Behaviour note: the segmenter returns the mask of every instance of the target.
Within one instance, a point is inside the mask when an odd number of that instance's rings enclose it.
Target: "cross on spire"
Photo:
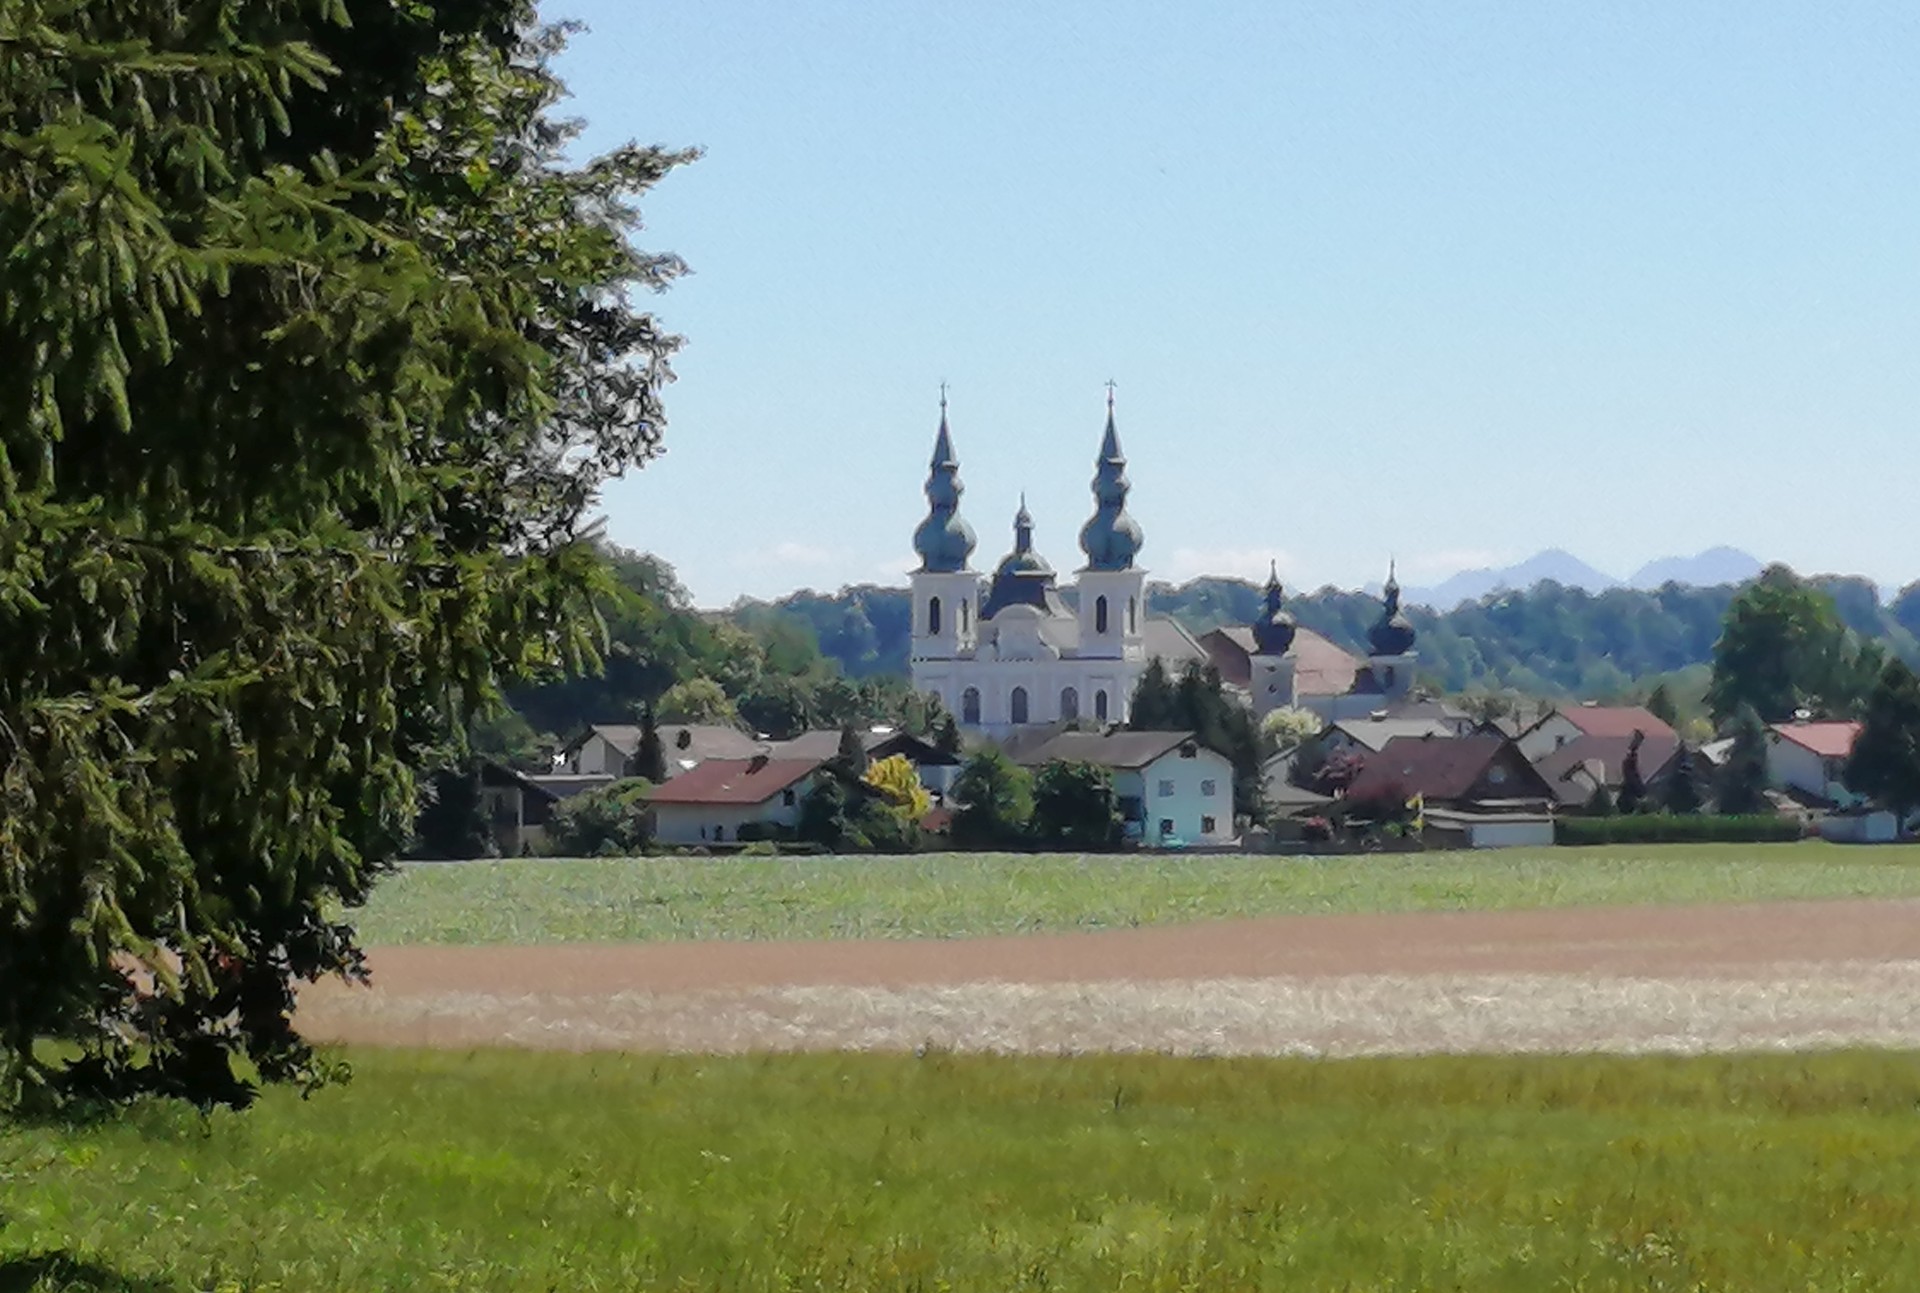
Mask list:
[[[1116,382],[1110,378],[1105,384],[1107,392],[1107,404],[1110,413],[1114,409]]]
[[[948,406],[948,381],[942,380],[940,384],[940,407],[944,413]]]

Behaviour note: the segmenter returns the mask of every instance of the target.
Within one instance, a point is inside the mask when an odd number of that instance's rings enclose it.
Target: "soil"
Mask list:
[[[942,940],[373,948],[371,990],[326,982],[303,993],[299,1024],[315,1040],[464,1047],[484,1044],[710,1052],[838,1048],[1022,1051],[1152,1050],[1224,1054],[1355,1054],[1448,1051],[1691,1051],[1870,1044],[1920,1046],[1920,900],[1840,901],[1719,906],[1285,917],[1090,933]]]

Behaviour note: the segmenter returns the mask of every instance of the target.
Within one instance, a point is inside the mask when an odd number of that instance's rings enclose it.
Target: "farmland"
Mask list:
[[[578,861],[503,861],[412,865],[384,881],[357,920],[368,944],[534,944],[591,941],[650,942],[676,940],[934,938],[1129,928],[1265,915],[1476,910],[1826,898],[1920,897],[1920,847],[1862,849],[1811,842],[1786,845],[1693,845],[1318,857],[1238,856],[1160,857],[942,853],[899,857],[753,858],[649,858]]]

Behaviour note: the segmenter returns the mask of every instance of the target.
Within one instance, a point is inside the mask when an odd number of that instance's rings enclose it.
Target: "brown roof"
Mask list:
[[[675,777],[652,792],[649,801],[655,804],[719,804],[750,805],[764,803],[818,769],[823,761],[816,759],[753,759],[710,759]]]
[[[1364,662],[1312,629],[1302,627],[1297,630],[1291,650],[1295,660],[1296,694],[1300,696],[1326,696],[1347,694]],[[1251,628],[1246,626],[1225,626],[1206,634],[1202,641],[1226,682],[1245,688],[1251,681],[1248,658],[1254,647]]]
[[[1557,711],[1587,736],[1628,738],[1638,729],[1650,740],[1656,736],[1678,739],[1674,729],[1643,706],[1606,706],[1570,705]]]
[[[1564,803],[1584,803],[1592,795],[1593,787],[1586,778],[1575,775],[1578,770],[1590,764],[1597,769],[1610,792],[1617,793],[1624,781],[1623,765],[1633,738],[1629,736],[1579,736],[1539,759],[1534,765]],[[1666,736],[1647,735],[1640,749],[1639,766],[1643,782],[1652,782],[1675,757],[1680,747],[1680,739],[1669,730]]]
[[[1552,798],[1552,793],[1508,739],[1492,733],[1455,738],[1399,737],[1389,741],[1379,752],[1363,756],[1361,769],[1346,793],[1349,799],[1369,799],[1390,791],[1421,795],[1430,800],[1452,800],[1466,797],[1503,751],[1514,751],[1510,762],[1520,774],[1520,783],[1501,788],[1505,798]]]
[[[714,724],[660,724],[658,730],[671,778],[689,767],[713,758],[745,759],[765,750],[765,743],[735,728]],[[564,748],[568,755],[579,750],[592,735],[598,734],[623,755],[630,757],[638,751],[642,730],[639,725],[598,723],[591,725]]]
[[[1811,721],[1773,724],[1771,729],[1780,736],[1797,744],[1824,758],[1844,758],[1849,756],[1862,726],[1858,721]]]
[[[893,727],[856,732],[863,749],[870,757],[879,758],[894,754],[905,754],[912,763],[944,765],[957,763],[957,759],[941,754],[931,743]],[[767,743],[766,753],[771,757],[784,759],[812,758],[822,762],[837,756],[842,732],[838,728],[806,731],[788,740]]]

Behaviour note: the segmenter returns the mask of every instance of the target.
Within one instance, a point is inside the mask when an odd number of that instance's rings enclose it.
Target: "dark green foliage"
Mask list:
[[[869,761],[863,741],[850,721],[841,727],[838,745],[834,758],[828,766],[839,775],[852,780],[863,778],[868,768]]]
[[[799,839],[838,853],[898,853],[912,851],[918,844],[918,824],[903,820],[875,789],[828,763],[803,802],[797,833]]]
[[[1143,670],[1132,698],[1128,726],[1133,730],[1192,731],[1201,744],[1226,756],[1233,765],[1233,799],[1235,815],[1258,821],[1264,813],[1263,762],[1272,751],[1250,709],[1226,693],[1217,668],[1189,662],[1176,680],[1171,680],[1157,658]]]
[[[1040,847],[1090,851],[1112,848],[1120,841],[1121,819],[1110,772],[1105,767],[1083,762],[1052,761],[1041,768],[1034,777],[1030,836]]]
[[[1741,591],[1729,608],[1721,636],[1715,646],[1708,704],[1716,718],[1725,723],[1744,705],[1752,707],[1764,722],[1786,722],[1801,708],[1839,717],[1857,711],[1872,681],[1862,671],[1876,671],[1883,656],[1878,645],[1868,644],[1863,659],[1861,643],[1850,636],[1830,593],[1775,565]]]
[[[1682,816],[1698,813],[1703,807],[1699,782],[1698,760],[1692,747],[1683,742],[1675,755],[1669,778],[1664,788],[1664,808],[1667,813]]]
[[[467,725],[503,681],[592,659],[596,564],[581,538],[599,482],[657,451],[672,338],[628,302],[673,280],[680,262],[632,249],[630,201],[687,156],[630,146],[581,165],[568,162],[548,62],[558,44],[524,0],[411,5],[273,0],[59,4],[19,0],[0,17],[0,626],[0,1101],[44,1083],[120,1096],[144,1089],[243,1104],[242,1060],[263,1080],[311,1081],[324,1073],[289,1025],[296,982],[362,970],[351,927],[341,922],[408,838],[416,806],[414,768],[457,765]],[[66,1039],[83,1057],[60,1079],[35,1039]],[[136,987],[135,964],[153,971],[151,996]]]
[[[547,826],[548,850],[556,855],[574,857],[629,856],[640,852],[652,840],[653,826],[648,797],[655,783],[640,777],[631,777],[564,799],[555,806]]]
[[[964,747],[962,738],[956,722],[952,715],[942,712],[932,734],[932,740],[936,749],[945,756],[956,757],[962,753]]]
[[[953,818],[952,837],[957,846],[975,849],[1019,846],[1025,842],[1034,807],[1032,776],[995,747],[985,747],[969,758],[955,781],[952,798],[959,805]]]
[[[1646,785],[1640,764],[1640,752],[1643,742],[1643,734],[1636,731],[1630,740],[1628,750],[1622,761],[1622,786],[1617,802],[1618,812],[1630,814],[1640,811],[1646,804]]]
[[[651,705],[643,708],[641,715],[641,735],[627,773],[657,785],[668,780],[667,761],[663,743],[657,728]]]
[[[1614,815],[1618,809],[1613,796],[1605,785],[1597,785],[1583,808],[1583,812],[1590,817],[1606,817]]]
[[[498,851],[489,825],[482,810],[478,769],[473,768],[444,769],[434,773],[420,791],[420,808],[414,824],[414,835],[407,850],[408,856],[430,859],[470,859],[490,856]]]
[[[1920,804],[1920,679],[1902,662],[1895,660],[1886,665],[1867,702],[1862,729],[1849,758],[1844,774],[1846,787],[1894,810],[1903,823]]]
[[[1717,809],[1721,814],[1744,815],[1764,812],[1767,807],[1767,729],[1751,706],[1744,706],[1736,713],[1731,731],[1732,743],[1721,769],[1716,788]]]
[[[1645,706],[1649,712],[1670,726],[1677,726],[1680,720],[1677,706],[1668,683],[1662,681],[1656,685],[1648,695]]]
[[[1682,843],[1756,843],[1790,841],[1801,838],[1801,824],[1792,818],[1769,814],[1728,815],[1641,813],[1632,815],[1561,817],[1555,819],[1556,844],[1570,845]]]

